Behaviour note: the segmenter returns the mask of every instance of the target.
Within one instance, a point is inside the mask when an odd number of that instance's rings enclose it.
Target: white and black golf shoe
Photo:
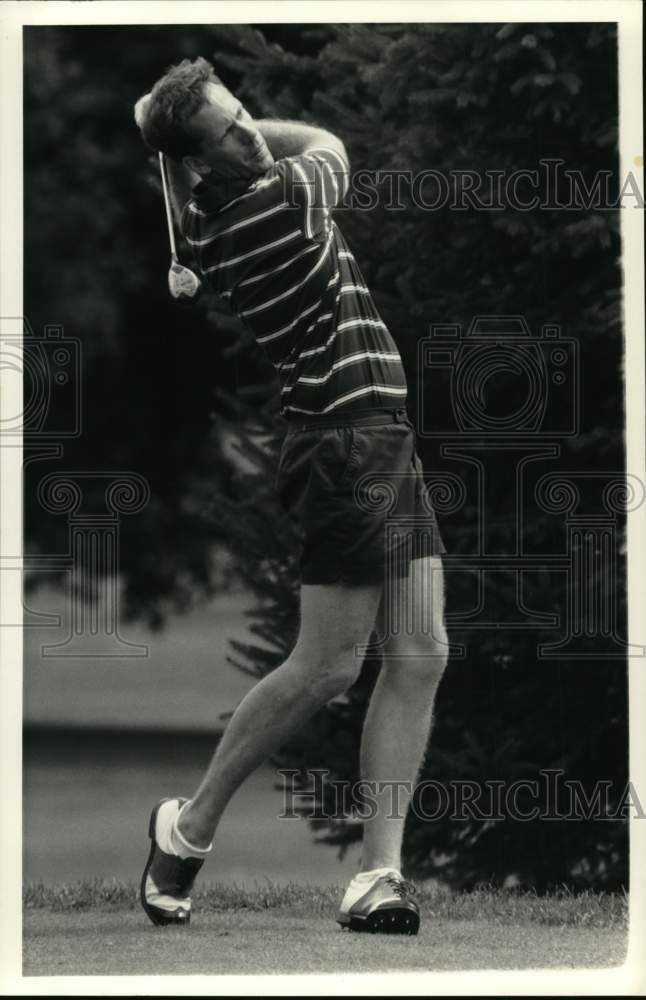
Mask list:
[[[418,933],[420,918],[419,908],[412,897],[415,891],[414,886],[395,872],[389,872],[377,877],[373,882],[367,884],[364,892],[356,897],[361,888],[353,880],[337,914],[337,921],[343,928],[353,931],[375,933],[414,935]]]
[[[203,858],[182,858],[177,855],[167,853],[160,848],[156,837],[157,815],[162,804],[173,800],[162,799],[154,808],[151,814],[148,831],[151,842],[150,852],[143,872],[140,888],[140,897],[143,908],[152,923],[159,926],[172,925],[188,925],[190,921],[191,907],[190,893],[196,876],[204,862]],[[187,799],[176,799],[181,806]]]

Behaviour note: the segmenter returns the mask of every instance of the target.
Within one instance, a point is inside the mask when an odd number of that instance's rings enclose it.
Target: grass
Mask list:
[[[549,926],[627,929],[628,896],[621,894],[591,892],[573,893],[567,889],[541,896],[535,893],[486,887],[469,892],[455,893],[441,887],[417,890],[416,898],[426,916],[443,921],[483,919],[502,924],[535,923]],[[340,886],[319,887],[292,883],[280,886],[269,881],[253,889],[207,882],[195,888],[193,896],[194,910],[201,913],[211,913],[289,909],[323,917],[334,916],[339,900]],[[27,885],[22,898],[26,910],[45,909],[55,912],[70,912],[97,909],[105,911],[111,909],[139,910],[138,888],[133,884],[116,880],[84,880],[60,886],[35,882]]]
[[[341,888],[264,884],[252,889],[204,883],[194,894],[194,918],[190,928],[153,928],[140,910],[135,885],[123,882],[85,881],[58,887],[32,882],[24,891],[24,975],[207,974],[340,972],[604,967],[623,963],[625,953],[628,905],[625,896],[589,892],[574,894],[566,890],[541,897],[531,893],[484,888],[470,893],[453,893],[441,888],[420,889],[417,896],[422,912],[422,926],[416,938],[345,934],[334,921]]]

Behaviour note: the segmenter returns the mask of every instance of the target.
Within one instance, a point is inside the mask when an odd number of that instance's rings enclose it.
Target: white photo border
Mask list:
[[[639,994],[646,991],[646,964],[643,943],[646,939],[646,822],[630,820],[630,922],[628,958],[622,967],[603,969],[254,976],[142,976],[22,977],[21,948],[22,760],[21,756],[22,640],[20,629],[1,626],[22,617],[22,597],[16,572],[0,575],[0,757],[3,816],[0,838],[0,875],[4,917],[0,945],[0,989],[3,994],[30,995],[365,995],[587,995]],[[643,189],[642,13],[640,0],[454,0],[429,0],[391,3],[375,0],[281,0],[277,3],[161,0],[75,2],[46,0],[5,1],[0,8],[1,47],[0,194],[0,317],[23,316],[22,30],[25,25],[244,23],[291,22],[515,22],[612,21],[618,24],[621,177],[632,171]],[[644,300],[644,220],[642,211],[626,211],[622,216],[626,366],[626,425],[627,471],[645,477]],[[642,508],[628,515],[629,642],[646,644],[646,573],[646,511]],[[631,780],[639,790],[646,781],[646,661],[629,657]],[[8,539],[21,535],[21,447],[2,447],[0,455],[0,557],[7,551]],[[20,412],[21,390],[0,371],[0,415]]]

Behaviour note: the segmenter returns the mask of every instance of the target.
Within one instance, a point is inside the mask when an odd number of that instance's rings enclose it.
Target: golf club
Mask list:
[[[167,221],[171,254],[171,264],[168,274],[168,285],[171,296],[177,300],[185,300],[194,299],[199,293],[201,286],[201,281],[193,271],[178,262],[173,222],[166,172],[166,166],[163,152],[159,152],[159,160]]]

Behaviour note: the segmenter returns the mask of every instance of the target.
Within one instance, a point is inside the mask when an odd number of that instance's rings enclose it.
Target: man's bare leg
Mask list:
[[[384,585],[335,585],[303,585],[301,589],[301,621],[299,637],[293,651],[285,662],[252,688],[237,708],[230,721],[198,790],[182,812],[178,822],[179,833],[192,845],[203,848],[209,844],[228,801],[246,777],[292,736],[319,709],[353,683],[361,669],[361,659],[355,655],[355,646],[368,640]]]
[[[361,750],[361,777],[370,782],[408,782],[412,786],[418,774],[430,734],[433,702],[446,663],[447,641],[443,621],[443,564],[437,556],[412,561],[409,577],[393,583],[398,589],[397,599],[402,610],[400,621],[406,623],[410,611],[413,617],[413,632],[390,637],[387,644],[379,677],[370,702],[363,731]],[[389,868],[401,871],[401,848],[405,816],[411,797],[402,789],[399,793],[399,810],[394,792],[385,788],[377,797],[377,814],[364,824],[361,871]],[[378,637],[389,633],[388,595],[385,594],[380,606],[376,628]]]

